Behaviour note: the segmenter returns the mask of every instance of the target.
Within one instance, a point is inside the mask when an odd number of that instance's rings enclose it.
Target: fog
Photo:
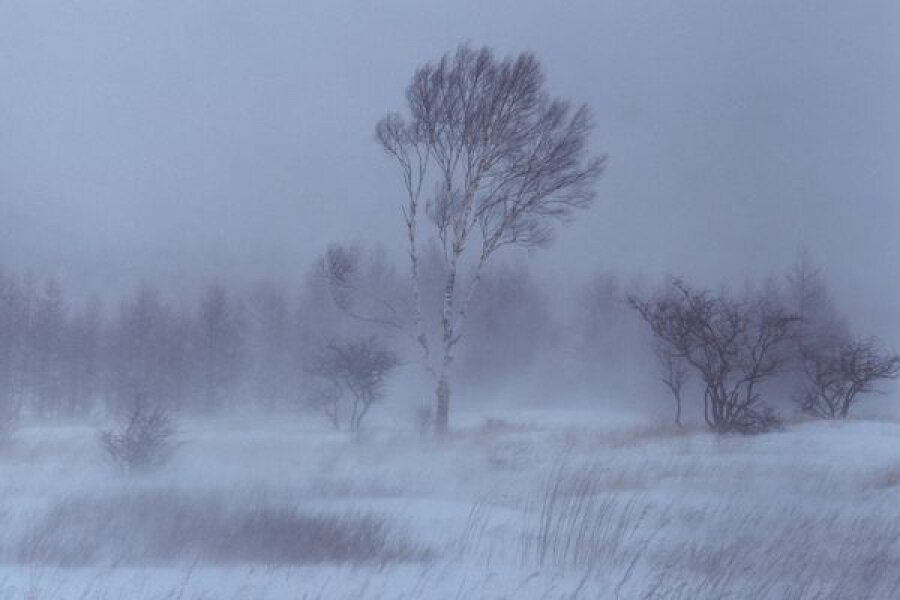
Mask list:
[[[0,577],[10,597],[257,598],[661,597],[672,598],[896,598],[900,593],[897,490],[900,341],[900,6],[895,0],[837,1],[458,1],[0,0],[0,480],[11,482],[0,506]],[[408,113],[406,90],[418,68],[460,48],[485,47],[499,60],[529,51],[540,61],[548,93],[589,109],[594,129],[573,125],[577,176],[550,244],[527,247],[528,224],[503,240],[482,271],[473,271],[500,209],[489,209],[456,268],[452,236],[470,172],[425,176],[413,276],[406,222],[411,207],[401,170],[375,126],[390,112]],[[506,132],[503,160],[516,165],[542,145]],[[494,175],[477,194],[521,201]],[[395,143],[435,143],[399,128]],[[540,100],[528,114],[552,132]],[[601,175],[585,165],[603,156]]]
[[[539,2],[385,3],[95,2],[88,3],[4,2],[0,7],[0,204],[4,263],[58,277],[70,286],[103,295],[146,279],[178,285],[213,278],[295,277],[330,240],[379,240],[403,258],[398,176],[372,138],[374,123],[386,112],[402,108],[403,92],[415,67],[466,40],[492,46],[501,54],[532,50],[544,64],[552,93],[588,103],[598,123],[592,144],[610,158],[597,206],[561,232],[553,249],[533,256],[539,268],[586,275],[598,268],[647,274],[682,273],[711,282],[762,275],[788,265],[800,247],[807,247],[867,329],[897,337],[896,305],[900,292],[900,256],[897,159],[900,149],[900,11],[894,2],[822,2],[812,6],[770,1],[738,4],[649,2],[638,8],[622,3],[569,2],[552,8]]]

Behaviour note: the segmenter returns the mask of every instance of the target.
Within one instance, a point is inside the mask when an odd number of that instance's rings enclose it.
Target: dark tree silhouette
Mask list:
[[[422,349],[425,368],[435,378],[437,402],[435,429],[440,433],[447,431],[450,402],[449,371],[469,307],[486,264],[499,248],[513,245],[533,247],[550,242],[554,222],[571,217],[576,210],[588,207],[595,197],[594,184],[602,169],[603,159],[589,157],[588,140],[592,127],[589,111],[585,105],[575,108],[565,101],[550,98],[544,88],[544,75],[538,61],[530,52],[499,60],[489,48],[475,49],[463,44],[456,52],[418,68],[406,92],[408,115],[389,114],[378,123],[375,136],[383,148],[399,165],[406,194],[403,212],[408,243],[413,297],[412,321],[413,335]],[[429,340],[431,328],[422,322],[426,314],[421,287],[421,253],[419,232],[424,212],[441,246],[445,264],[439,314],[439,345]]]
[[[144,397],[135,397],[127,411],[120,416],[118,425],[113,429],[101,431],[98,435],[98,442],[110,463],[125,472],[134,472],[150,470],[161,466],[169,460],[176,446],[173,440],[175,428],[168,410],[160,406],[150,406]]]
[[[769,429],[777,425],[777,420],[770,408],[760,401],[759,385],[779,371],[788,361],[787,354],[779,352],[780,346],[790,338],[798,318],[764,295],[740,299],[723,294],[714,295],[706,291],[695,289],[679,279],[673,279],[664,291],[654,298],[645,300],[632,296],[629,301],[647,323],[670,357],[682,360],[696,371],[704,385],[704,417],[710,428],[719,433],[736,432],[753,433]]]
[[[845,419],[861,395],[876,392],[879,382],[896,378],[900,373],[900,355],[885,352],[876,338],[852,338],[848,336],[839,341],[801,348],[801,358],[807,381],[806,387],[799,399],[801,409],[812,416],[828,419]]]
[[[309,373],[321,379],[326,384],[315,387],[313,401],[324,413],[337,430],[345,422],[343,416],[346,412],[346,423],[351,431],[358,431],[371,406],[383,396],[385,382],[399,363],[397,356],[384,346],[379,337],[372,337],[349,340],[332,340],[319,352],[314,355],[308,366]],[[342,400],[349,394],[349,406],[344,410]]]

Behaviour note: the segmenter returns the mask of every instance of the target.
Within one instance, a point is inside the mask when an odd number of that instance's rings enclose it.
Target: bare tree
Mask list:
[[[900,355],[885,352],[876,338],[852,338],[848,336],[843,339],[826,345],[803,346],[801,359],[808,384],[799,399],[801,409],[812,416],[828,419],[846,418],[851,408],[858,400],[860,395],[875,392],[879,382],[896,378],[900,373]]]
[[[392,113],[378,123],[375,136],[387,154],[398,162],[407,196],[403,210],[408,241],[413,301],[412,318],[413,336],[421,347],[425,368],[435,378],[437,402],[435,429],[440,433],[447,431],[450,401],[449,371],[467,312],[486,263],[499,248],[512,245],[535,247],[550,242],[553,222],[571,217],[576,210],[588,207],[595,197],[594,184],[602,169],[603,159],[589,157],[587,144],[592,125],[589,110],[548,96],[544,89],[544,78],[539,62],[530,52],[499,60],[488,47],[477,50],[463,44],[456,52],[417,69],[407,90],[408,116]],[[434,348],[426,325],[421,286],[419,232],[423,211],[432,225],[442,248],[446,268],[439,314],[439,349]]]
[[[307,367],[309,373],[316,376],[326,385],[316,386],[314,401],[337,430],[342,426],[342,399],[349,394],[349,406],[347,410],[347,425],[351,431],[358,431],[364,418],[373,404],[383,396],[385,382],[399,363],[395,354],[385,347],[380,338],[374,336],[351,340],[333,340],[320,352],[313,357]]]
[[[682,360],[698,373],[704,385],[704,417],[709,427],[720,434],[733,431],[748,433],[762,431],[777,425],[777,420],[770,408],[760,401],[759,385],[776,373],[787,362],[787,355],[777,350],[789,338],[798,319],[763,294],[744,299],[738,299],[724,294],[714,295],[706,291],[694,289],[679,279],[673,279],[665,291],[653,299],[645,300],[632,296],[629,301],[648,324],[658,340],[672,357]]]

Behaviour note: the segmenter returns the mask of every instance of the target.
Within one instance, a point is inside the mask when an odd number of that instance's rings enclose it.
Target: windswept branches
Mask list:
[[[117,468],[130,473],[158,468],[168,461],[177,445],[173,441],[176,430],[169,412],[161,405],[151,406],[145,398],[138,396],[133,401],[127,413],[122,414],[117,428],[100,432],[98,436],[98,442],[105,453],[105,457]]]
[[[846,418],[853,405],[857,403],[860,395],[877,392],[877,383],[896,378],[900,373],[900,355],[885,352],[876,338],[847,338],[825,345],[803,348],[801,358],[804,372],[807,378],[807,385],[799,399],[801,410],[813,416],[827,419]]]
[[[376,126],[376,138],[386,152],[400,163],[409,196],[407,219],[417,212],[429,164],[435,166],[434,194],[428,201],[429,215],[447,249],[449,259],[464,249],[474,231],[481,234],[480,254],[486,257],[504,244],[539,245],[548,242],[553,228],[547,219],[566,219],[577,209],[588,207],[595,197],[594,184],[603,167],[603,158],[588,156],[587,141],[593,126],[587,106],[573,107],[567,102],[550,98],[543,90],[544,77],[539,62],[530,52],[498,61],[490,50],[461,46],[456,53],[418,69],[407,92],[409,120],[392,112]]]
[[[332,244],[318,261],[317,272],[325,281],[334,304],[347,315],[358,320],[384,326],[402,333],[408,333],[407,319],[401,306],[390,297],[391,288],[395,286],[393,269],[384,262],[381,254],[376,253],[368,262],[364,264],[360,247],[355,245]]]
[[[697,372],[704,385],[704,417],[710,428],[721,433],[733,431],[751,433],[769,429],[777,424],[774,413],[760,401],[759,385],[783,367],[788,358],[777,350],[791,335],[798,319],[763,294],[746,298],[736,298],[693,288],[680,279],[672,279],[664,291],[652,299],[629,298],[630,304],[645,320],[671,360],[682,360]]]
[[[551,98],[544,90],[544,76],[538,60],[530,52],[498,60],[489,48],[475,49],[462,44],[456,51],[417,69],[407,90],[408,117],[390,113],[377,124],[375,137],[387,154],[399,163],[407,196],[403,211],[408,240],[414,300],[413,319],[415,335],[429,360],[430,350],[421,306],[418,225],[422,204],[441,244],[447,268],[440,317],[442,355],[436,368],[438,397],[436,429],[446,431],[449,394],[447,374],[465,317],[487,260],[500,248],[507,245],[534,247],[548,243],[552,237],[554,222],[570,218],[575,211],[588,207],[595,198],[594,185],[603,168],[603,158],[589,156],[588,139],[593,126],[587,106],[573,107],[567,102]],[[461,264],[473,244],[467,278],[460,275]]]
[[[349,340],[332,340],[312,357],[307,367],[309,373],[319,378],[323,384],[316,389],[316,402],[336,429],[340,429],[346,416],[347,425],[351,431],[358,431],[372,404],[383,397],[385,381],[399,364],[397,356],[385,346],[379,338],[372,337]],[[341,400],[349,394],[349,405],[344,411]]]
[[[789,300],[801,318],[794,337],[794,351],[802,381],[796,399],[801,410],[811,416],[827,419],[846,418],[861,395],[877,392],[879,383],[896,378],[900,373],[900,355],[886,351],[877,338],[867,338],[854,335],[832,301],[826,280],[821,271],[804,251],[787,276]]]

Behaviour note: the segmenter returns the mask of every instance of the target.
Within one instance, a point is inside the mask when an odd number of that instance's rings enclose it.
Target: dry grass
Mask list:
[[[449,600],[634,598],[638,599],[891,600],[900,597],[900,506],[897,502],[899,451],[896,426],[883,424],[801,425],[784,433],[753,438],[647,428],[632,432],[569,428],[533,430],[492,423],[485,431],[479,423],[442,441],[421,440],[414,434],[381,433],[362,440],[323,434],[273,437],[270,431],[193,439],[167,470],[126,480],[67,452],[40,472],[12,460],[0,465],[8,482],[0,579],[25,590],[18,572],[40,572],[37,599],[78,598],[88,571],[98,575],[86,598],[253,598],[273,600],[289,597],[368,600],[418,599]],[[433,552],[397,533],[394,520],[379,515],[397,515]],[[41,497],[36,509],[23,513],[17,502]],[[209,478],[186,481],[184,476],[206,473],[191,463],[208,466]],[[183,586],[177,576],[193,568],[199,574]],[[45,438],[25,432],[18,445]],[[79,447],[96,450],[88,433]],[[312,511],[297,509],[297,501],[319,508]],[[56,474],[72,473],[60,487]],[[66,498],[46,507],[45,498]],[[238,489],[241,499],[221,492]]]
[[[548,480],[542,500],[525,526],[522,537],[523,567],[581,574],[597,585],[603,582],[610,587],[610,597],[661,599],[707,599],[734,598],[811,600],[816,599],[900,599],[900,520],[888,516],[900,513],[894,499],[886,494],[870,496],[861,488],[856,496],[835,503],[833,498],[789,497],[775,502],[758,493],[724,502],[722,497],[703,506],[688,492],[673,490],[667,495],[632,494],[610,489],[601,469],[558,466]],[[889,469],[880,473],[889,480],[896,471]]]
[[[393,531],[387,520],[372,513],[308,514],[288,505],[230,506],[222,494],[184,495],[172,490],[127,493],[99,498],[83,496],[67,499],[54,505],[15,544],[14,559],[22,564],[46,564],[70,567],[92,565],[134,565],[197,561],[213,563],[252,563],[275,565],[411,562],[426,560],[431,552]]]
[[[609,568],[626,564],[633,560],[636,552],[641,552],[652,539],[656,526],[648,526],[649,504],[641,495],[610,494],[601,487],[602,481],[594,468],[570,468],[561,464],[554,471],[548,481],[536,515],[527,518],[522,538],[522,555],[525,564],[534,564],[539,568],[592,570],[598,567]]]

